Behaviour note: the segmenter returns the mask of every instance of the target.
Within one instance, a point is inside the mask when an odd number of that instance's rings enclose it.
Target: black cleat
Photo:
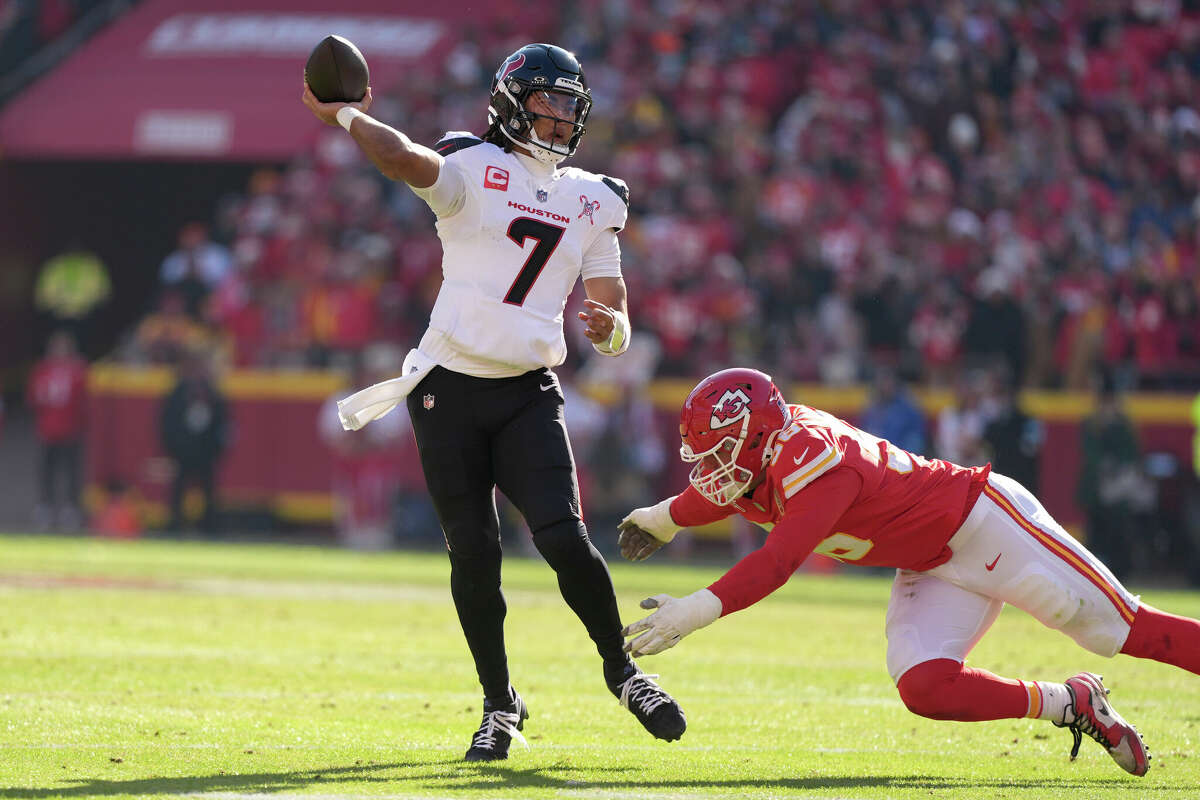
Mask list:
[[[523,700],[515,689],[510,689],[514,700],[505,706],[494,706],[485,700],[482,722],[473,737],[471,745],[465,755],[465,761],[481,761],[502,760],[507,758],[512,739],[516,738],[528,749],[528,744],[520,732],[523,727],[524,720],[529,718],[528,710]]]
[[[647,731],[657,738],[669,741],[679,740],[685,731],[687,724],[685,715],[677,702],[654,681],[659,675],[644,673],[634,667],[635,671],[618,683],[609,684],[609,689],[619,700],[622,706],[630,710]]]

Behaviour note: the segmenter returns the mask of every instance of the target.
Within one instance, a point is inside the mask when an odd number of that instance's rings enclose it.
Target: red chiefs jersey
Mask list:
[[[784,583],[811,551],[850,563],[925,571],[946,562],[952,554],[947,544],[967,515],[984,486],[990,467],[964,468],[954,464],[909,453],[830,414],[802,405],[790,405],[791,421],[778,434],[764,480],[752,494],[725,508],[711,504],[690,487],[671,503],[671,516],[682,526],[702,524],[736,513],[771,530],[764,546],[744,559],[709,588],[722,600],[725,614],[754,603]]]
[[[27,400],[35,415],[37,434],[43,442],[55,444],[73,440],[81,435],[85,422],[86,365],[82,360],[74,358],[46,358],[34,367],[28,386]]]

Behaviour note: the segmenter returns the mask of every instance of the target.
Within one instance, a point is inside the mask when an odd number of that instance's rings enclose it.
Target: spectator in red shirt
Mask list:
[[[337,262],[331,264],[324,278],[307,289],[302,302],[305,326],[310,346],[310,360],[316,363],[326,363],[335,352],[353,353],[360,350],[371,341],[375,332],[375,294],[366,277],[362,274],[363,266],[357,254],[347,253]]]
[[[27,403],[35,415],[36,434],[41,446],[39,469],[39,503],[35,510],[35,523],[42,528],[52,527],[56,522],[59,527],[70,529],[77,527],[82,519],[79,508],[82,435],[85,427],[86,363],[78,355],[75,342],[69,333],[60,330],[50,337],[46,355],[34,368],[27,389]],[[65,483],[62,497],[56,490],[60,474]]]

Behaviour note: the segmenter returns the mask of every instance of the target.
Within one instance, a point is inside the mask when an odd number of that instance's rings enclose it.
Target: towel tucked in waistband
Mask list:
[[[403,364],[401,376],[374,384],[338,401],[338,414],[343,428],[348,431],[359,430],[368,423],[387,414],[404,400],[407,396],[438,363],[414,347],[407,355]]]

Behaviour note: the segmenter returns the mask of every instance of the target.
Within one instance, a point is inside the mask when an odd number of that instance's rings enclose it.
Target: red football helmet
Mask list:
[[[696,463],[689,476],[690,483],[707,499],[717,505],[728,505],[741,496],[766,465],[775,437],[790,418],[790,413],[780,392],[768,375],[754,369],[734,368],[715,373],[699,383],[685,400],[680,417],[681,457],[686,463]]]

